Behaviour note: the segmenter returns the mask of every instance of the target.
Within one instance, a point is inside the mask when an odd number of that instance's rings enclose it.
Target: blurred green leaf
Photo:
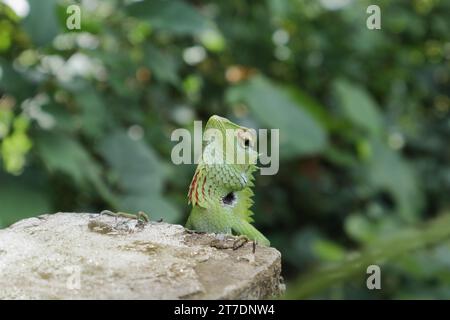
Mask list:
[[[345,255],[345,249],[336,243],[335,242],[323,239],[320,239],[313,243],[313,250],[316,255],[321,259],[327,261],[342,261]]]
[[[352,214],[346,218],[345,223],[345,229],[348,235],[359,242],[363,242],[367,243],[376,238],[374,227],[370,223],[366,217],[359,214]]]
[[[334,88],[338,102],[339,107],[341,108],[344,115],[350,122],[363,129],[367,130],[368,133],[378,136],[381,134],[383,125],[380,113],[376,104],[366,91],[364,89],[357,85],[344,80],[337,80],[334,84]]]
[[[11,44],[12,33],[14,29],[12,25],[7,21],[2,20],[4,21],[0,21],[0,52],[6,51],[10,48]]]
[[[304,156],[318,153],[324,150],[327,144],[327,138],[326,133],[317,121],[282,88],[274,84],[266,78],[262,76],[256,76],[247,82],[236,86],[229,89],[226,94],[226,101],[231,104],[241,102],[246,103],[250,108],[252,112],[262,125],[272,128],[280,130],[280,156],[288,158],[298,156]]]
[[[0,57],[0,90],[2,90],[13,95],[17,98],[23,98],[29,95],[32,95],[34,90],[33,86],[30,83],[22,74],[15,70],[11,64],[6,60]]]
[[[83,131],[89,136],[93,138],[99,138],[105,130],[105,128],[111,118],[110,114],[107,109],[105,105],[104,101],[99,93],[89,88],[84,89],[82,94],[79,93],[75,94],[75,99],[80,107],[81,111],[81,117],[80,121]]]
[[[53,173],[62,173],[68,176],[81,188],[86,188],[92,185],[104,200],[113,206],[117,205],[114,198],[107,187],[104,183],[101,176],[102,169],[99,165],[79,142],[68,136],[61,133],[57,134],[50,134],[40,133],[36,139],[36,143],[39,154],[43,162],[49,171]]]
[[[11,173],[16,175],[21,173],[25,164],[25,158],[32,145],[31,141],[27,134],[29,124],[29,120],[23,116],[17,116],[13,121],[13,129],[12,133],[3,139],[0,144],[1,148],[1,156],[3,157],[4,167],[7,172]]]
[[[32,175],[23,175],[19,177],[13,177],[0,172],[0,204],[0,228],[5,227],[15,222],[20,219],[26,218],[40,214],[49,213],[53,210],[50,197],[46,191],[48,187],[42,184],[41,181],[36,181]]]
[[[122,211],[133,212],[143,211],[147,213],[152,217],[163,217],[166,221],[173,222],[179,217],[179,213],[175,207],[165,199],[162,194],[163,184],[167,173],[164,167],[151,148],[146,145],[142,140],[134,141],[124,131],[116,131],[104,139],[99,147],[100,152],[109,165],[114,175],[117,179],[119,191],[116,195],[118,202],[118,209]]]
[[[209,50],[215,52],[220,52],[224,50],[226,46],[226,44],[225,40],[223,36],[218,30],[214,29],[208,29],[201,34],[200,38],[203,45]]]
[[[157,79],[164,82],[168,82],[176,86],[179,82],[179,79],[175,62],[173,58],[169,55],[164,53],[160,50],[152,45],[148,44],[145,48],[145,63],[149,68],[155,75]]]
[[[1,108],[3,107],[1,103],[0,104],[0,139],[4,138],[10,132],[11,128],[11,124],[13,119],[13,115],[12,111],[7,108]]]
[[[296,102],[299,106],[310,114],[313,118],[319,122],[324,129],[331,130],[333,126],[333,119],[330,115],[326,107],[317,101],[312,97],[305,92],[297,87],[293,86],[285,86],[289,94]]]
[[[60,172],[65,174],[72,178],[81,187],[85,187],[89,180],[87,177],[86,166],[90,167],[91,166],[99,170],[99,167],[94,164],[93,163],[85,149],[75,140],[67,136],[60,134],[59,135],[55,134],[39,134],[37,141],[37,148],[41,157],[47,168],[51,172]]]
[[[130,4],[126,9],[130,15],[140,18],[144,18],[149,20],[153,28],[165,30],[179,34],[198,35],[208,27],[208,20],[197,11],[192,5],[180,0],[172,0],[168,1],[162,0],[154,0],[150,1],[143,1]]]
[[[39,46],[44,46],[50,44],[51,42],[60,30],[57,15],[56,0],[41,0],[39,1],[29,1],[30,11],[27,17],[22,22],[25,30],[30,37],[33,43]]]
[[[396,152],[383,145],[381,142],[373,141],[372,145],[373,155],[367,166],[367,177],[370,184],[374,187],[388,192],[393,196],[396,206],[401,217],[410,222],[416,221],[419,213],[423,207],[423,194],[415,173],[411,165]]]

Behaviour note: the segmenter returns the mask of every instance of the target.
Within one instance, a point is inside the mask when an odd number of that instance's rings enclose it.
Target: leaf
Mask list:
[[[208,27],[208,20],[189,4],[183,1],[175,0],[153,0],[149,1],[135,2],[126,7],[126,11],[131,15],[140,18],[144,18],[148,19],[152,27],[156,29],[168,30],[177,34],[186,35],[198,35]]]
[[[345,223],[345,228],[346,232],[351,238],[356,240],[360,242],[364,242],[368,243],[376,237],[376,232],[375,228],[365,216],[360,214],[352,214],[346,218]]]
[[[333,241],[322,239],[320,239],[315,242],[314,241],[313,247],[314,253],[320,258],[326,261],[339,261],[343,260],[345,252],[345,249],[336,243],[332,242]]]
[[[44,46],[50,44],[59,31],[59,24],[56,12],[56,0],[42,0],[40,1],[29,1],[30,11],[27,17],[22,22],[25,30],[30,37],[33,43],[38,46]]]
[[[179,213],[175,207],[165,200],[162,194],[163,185],[166,175],[165,168],[151,148],[150,148],[142,141],[137,141],[131,140],[125,132],[117,130],[103,140],[99,147],[99,150],[103,157],[108,163],[118,182],[120,191],[114,195],[118,200],[118,209],[122,211],[131,212],[143,211],[150,214],[150,217],[163,217],[166,221],[173,222],[178,218]]]
[[[394,198],[398,212],[406,221],[411,222],[415,221],[418,217],[423,205],[423,194],[413,168],[397,153],[381,143],[382,142],[374,141],[372,143],[373,156],[367,166],[367,171],[369,183],[374,187],[389,192]]]
[[[327,109],[321,104],[312,97],[302,90],[301,90],[295,86],[288,85],[290,86],[286,86],[291,97],[295,100],[297,104],[301,106],[301,108],[308,112],[314,119],[320,122],[320,123],[325,129],[330,130],[333,128],[333,121],[334,121],[333,117],[329,114]]]
[[[401,256],[413,251],[423,249],[429,246],[435,246],[450,238],[450,215],[443,215],[427,223],[424,228],[410,228],[399,231],[389,237],[383,238],[372,245],[363,250],[358,254],[353,253],[347,256],[345,260],[341,263],[334,264],[327,267],[304,274],[292,283],[287,293],[286,298],[291,299],[298,299],[311,298],[326,289],[354,277],[366,274],[366,269],[369,265],[378,264],[401,257]]]
[[[86,173],[86,166],[92,166],[91,160],[89,155],[77,141],[69,137],[62,134],[40,134],[37,138],[37,149],[43,161],[50,172],[61,172],[71,177],[82,188],[88,181]]]
[[[226,42],[225,39],[221,33],[216,29],[211,28],[211,29],[206,30],[201,34],[200,39],[204,47],[213,52],[220,52],[224,50],[226,46]]]
[[[0,57],[0,90],[4,91],[12,95],[17,99],[18,98],[21,100],[33,95],[34,89],[33,85],[22,74],[15,70],[11,64],[6,60]]]
[[[91,185],[95,188],[102,198],[113,206],[115,205],[115,200],[107,187],[101,177],[101,167],[92,157],[79,142],[72,138],[59,132],[55,132],[52,134],[46,133],[42,133],[36,136],[36,142],[38,153],[49,171],[53,173],[57,172],[65,174],[74,180],[75,183],[81,188],[85,188]]]
[[[29,119],[19,114],[13,121],[13,125],[14,129],[12,133],[3,139],[3,141],[0,141],[0,155],[3,157],[4,167],[7,172],[11,173],[16,175],[21,173],[25,164],[26,156],[32,146],[32,142],[27,134],[29,123]]]
[[[382,131],[382,118],[377,106],[373,99],[370,96],[363,88],[344,80],[337,80],[334,84],[334,90],[338,101],[338,105],[341,109],[345,117],[353,124],[365,130],[372,135],[379,136]]]
[[[179,84],[179,78],[177,73],[177,69],[175,61],[172,57],[165,54],[160,50],[152,45],[148,44],[145,49],[145,61],[150,70],[154,73],[157,79],[164,82],[168,82],[175,85]]]
[[[97,138],[101,136],[104,131],[106,123],[110,120],[110,115],[101,96],[95,91],[86,87],[83,91],[83,94],[75,94],[75,99],[81,110],[81,123],[83,132],[89,136],[93,138]]]
[[[319,123],[299,104],[282,88],[272,83],[266,78],[262,76],[256,76],[247,82],[231,88],[227,91],[226,98],[228,103],[234,103],[243,102],[247,104],[255,116],[261,124],[269,128],[280,129],[280,155],[286,158],[316,154],[324,150],[327,145],[327,138],[326,133]]]
[[[1,173],[0,174],[0,228],[5,227],[17,221],[17,220],[34,216],[45,213],[50,213],[52,209],[51,201],[49,195],[45,190],[48,190],[48,186],[43,185],[41,177],[37,179],[31,174],[24,174],[19,177],[14,177]]]

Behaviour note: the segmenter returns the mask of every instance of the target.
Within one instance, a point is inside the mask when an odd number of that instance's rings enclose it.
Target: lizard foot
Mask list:
[[[185,228],[185,232],[189,234],[205,234],[208,232],[202,231],[193,230]]]
[[[225,235],[218,234],[216,238],[211,241],[210,246],[219,249],[231,249],[236,250],[243,246],[243,245],[249,241],[249,240],[246,236],[242,235],[238,236],[237,238],[228,236],[228,235],[223,236]]]
[[[145,212],[141,211],[140,210],[137,214],[133,214],[122,212],[113,212],[109,210],[104,210],[99,214],[102,215],[108,215],[118,218],[116,217],[121,217],[130,219],[134,219],[138,220],[138,222],[146,224],[147,223],[150,221],[149,217]]]

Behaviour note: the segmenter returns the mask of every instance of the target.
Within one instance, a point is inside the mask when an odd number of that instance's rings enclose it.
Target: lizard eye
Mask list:
[[[234,192],[231,192],[222,198],[222,203],[226,205],[233,206],[236,202],[236,196]]]
[[[249,147],[253,147],[253,138],[251,133],[247,131],[239,131],[238,133],[238,137],[240,145],[245,149],[248,149]]]

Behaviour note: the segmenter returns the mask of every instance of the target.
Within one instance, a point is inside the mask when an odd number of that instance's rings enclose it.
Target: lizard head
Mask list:
[[[214,115],[208,120],[203,137],[203,156],[204,160],[215,161],[215,163],[224,163],[241,166],[245,169],[250,165],[256,164],[258,154],[256,150],[256,134],[255,130],[240,126],[220,116]]]

